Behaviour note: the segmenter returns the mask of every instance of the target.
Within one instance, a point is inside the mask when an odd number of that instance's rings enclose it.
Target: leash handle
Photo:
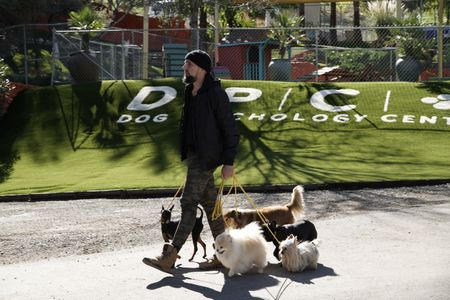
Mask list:
[[[222,195],[224,188],[224,182],[223,177],[218,191],[214,208],[212,215],[212,220],[216,220],[220,217],[222,216]]]

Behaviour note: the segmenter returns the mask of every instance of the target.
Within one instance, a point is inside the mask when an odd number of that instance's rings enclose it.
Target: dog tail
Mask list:
[[[251,236],[262,234],[263,231],[259,223],[259,222],[254,221],[256,222],[252,222],[240,229],[241,230]]]
[[[305,207],[303,194],[304,190],[303,186],[299,185],[297,185],[293,190],[291,200],[287,206],[288,208],[292,213],[296,219],[299,219],[305,212]]]
[[[201,213],[199,217],[197,218],[201,220],[202,220],[203,216],[203,208],[202,210],[200,206],[197,206],[197,209],[200,210]]]

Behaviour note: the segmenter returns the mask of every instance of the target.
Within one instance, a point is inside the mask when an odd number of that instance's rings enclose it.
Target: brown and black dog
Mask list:
[[[179,223],[179,221],[171,221],[171,215],[174,205],[170,206],[172,207],[166,209],[162,205],[161,214],[161,227],[163,239],[167,243],[172,239],[175,233]],[[206,245],[202,239],[201,239],[200,235],[204,227],[202,222],[203,214],[203,210],[199,207],[197,207],[201,212],[200,216],[196,218],[195,224],[191,234],[194,247],[194,251],[189,261],[192,261],[198,249],[197,244],[198,242],[203,247],[204,253],[203,258],[206,258]]]
[[[276,221],[277,225],[292,224],[304,213],[304,201],[303,194],[304,190],[302,185],[297,185],[293,190],[290,202],[283,206],[272,206],[260,208],[258,210],[252,209],[235,209],[227,211],[223,216],[228,227],[235,228],[241,228],[252,222],[257,221],[262,223],[260,218],[257,212],[263,214],[266,219],[270,221]]]

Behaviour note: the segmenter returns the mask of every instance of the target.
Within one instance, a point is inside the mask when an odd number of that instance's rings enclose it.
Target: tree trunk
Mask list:
[[[300,26],[305,26],[305,18],[304,20],[305,14],[305,4],[303,3],[299,4],[298,5],[298,16],[303,19],[302,20],[300,24]]]
[[[190,23],[189,23],[192,30],[191,35],[191,47],[195,49],[197,49],[198,45],[198,25],[199,13],[198,15],[201,0],[194,0],[192,1],[191,2],[191,12]]]
[[[331,26],[330,33],[330,41],[332,45],[336,45],[337,43],[337,32],[335,28],[336,28],[337,22],[337,9],[336,2],[331,2],[330,5],[330,28]]]
[[[361,31],[359,28],[360,26],[360,1],[355,1],[353,2],[354,14],[354,20],[353,24],[355,28],[356,26],[358,29],[354,29],[353,36],[353,42],[360,44],[362,43],[362,38]]]
[[[200,49],[208,52],[208,46],[207,23],[207,13],[204,7],[200,9],[200,36],[199,34],[200,39],[199,43],[200,47],[199,46]]]

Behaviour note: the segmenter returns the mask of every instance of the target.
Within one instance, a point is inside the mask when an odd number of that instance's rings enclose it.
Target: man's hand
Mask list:
[[[221,172],[221,176],[223,180],[227,180],[228,178],[233,177],[234,173],[234,169],[233,165],[223,165]]]

